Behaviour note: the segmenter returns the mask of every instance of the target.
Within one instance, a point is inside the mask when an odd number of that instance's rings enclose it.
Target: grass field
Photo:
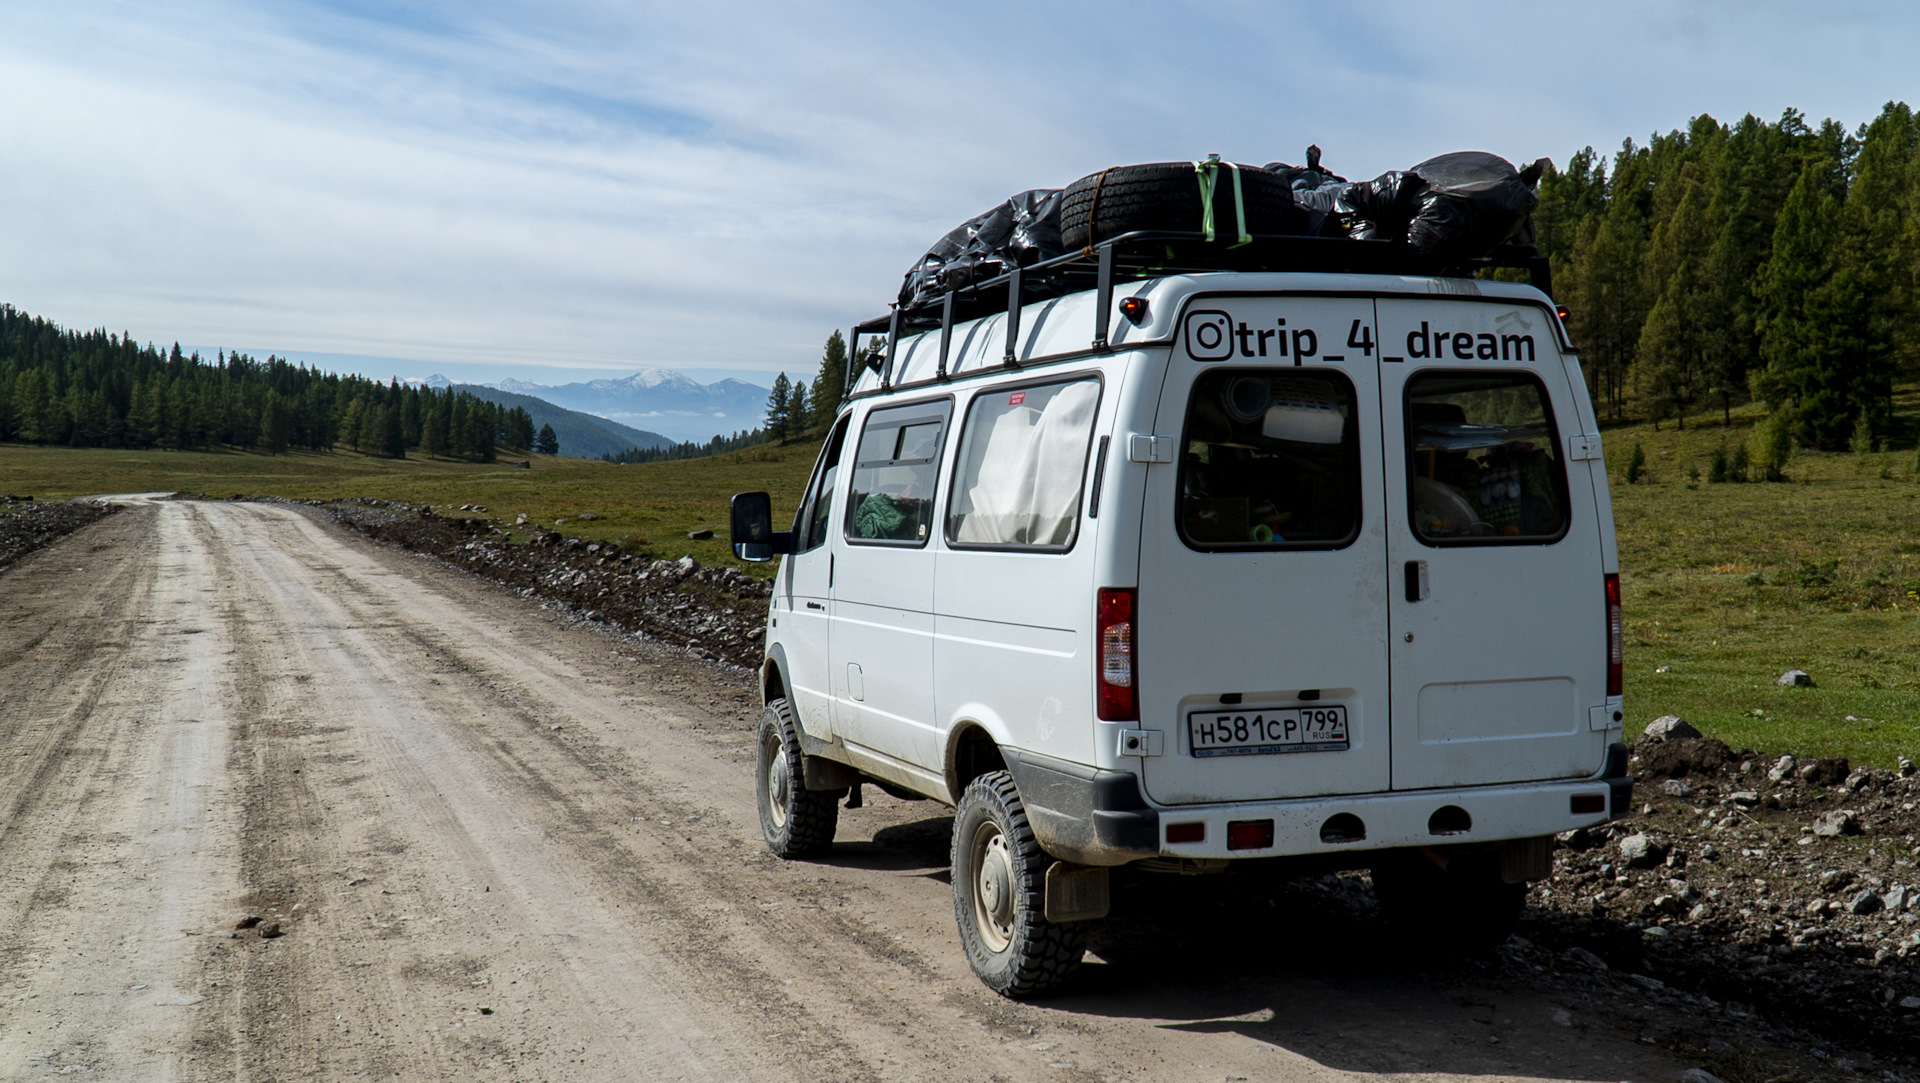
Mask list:
[[[192,491],[218,498],[241,494],[310,499],[369,497],[442,505],[479,504],[508,524],[522,513],[535,525],[594,540],[614,541],[661,557],[692,555],[704,564],[733,563],[725,541],[728,497],[737,490],[764,489],[772,493],[776,516],[790,516],[817,451],[812,445],[753,449],[675,463],[616,465],[594,460],[532,455],[526,470],[504,461],[488,464],[423,459],[387,460],[345,451],[275,455],[252,453],[85,450],[0,445],[0,491],[52,499],[116,492]],[[700,528],[715,530],[716,539],[695,542],[684,535]],[[769,565],[748,565],[748,570],[770,575]]]
[[[1627,698],[1630,736],[1660,714],[1677,713],[1738,748],[1833,756],[1890,768],[1901,754],[1920,760],[1920,468],[1913,449],[1865,455],[1797,453],[1783,483],[1709,484],[1704,480],[1715,447],[1745,442],[1761,411],[1751,406],[1736,410],[1730,428],[1717,415],[1693,419],[1685,432],[1640,422],[1606,429],[1628,620]],[[700,460],[630,466],[535,456],[530,469],[439,461],[373,459],[352,453],[267,455],[231,452],[133,452],[0,446],[0,490],[49,498],[122,491],[189,490],[220,497],[240,493],[323,499],[373,497],[448,505],[480,504],[507,523],[523,512],[536,525],[669,557],[690,554],[706,564],[732,563],[725,542],[727,496],[736,491],[762,488],[773,494],[777,517],[789,516],[815,454],[809,444],[742,451]],[[1772,680],[1787,668],[1805,668],[1818,683],[1814,688],[1780,688]],[[1636,442],[1647,456],[1647,474],[1638,484],[1624,483],[1625,464]],[[1920,414],[1920,392],[1899,402],[1903,419]],[[703,527],[717,532],[713,541],[690,541],[684,534]]]

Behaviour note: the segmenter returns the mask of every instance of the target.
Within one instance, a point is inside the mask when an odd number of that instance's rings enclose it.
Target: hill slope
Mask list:
[[[671,446],[674,441],[657,433],[632,428],[614,421],[558,406],[540,398],[475,384],[452,384],[453,388],[506,407],[521,407],[531,414],[536,431],[544,423],[552,426],[559,441],[561,455],[569,457],[597,458],[603,454],[615,453],[630,448],[654,448]]]

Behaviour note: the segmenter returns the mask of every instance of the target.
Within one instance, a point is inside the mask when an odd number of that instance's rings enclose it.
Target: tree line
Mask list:
[[[1768,124],[1749,115],[1730,126],[1705,115],[1642,146],[1630,139],[1608,160],[1587,147],[1541,181],[1535,241],[1551,261],[1557,300],[1569,307],[1568,321],[1597,405],[1620,417],[1630,395],[1683,428],[1692,414],[1711,412],[1728,424],[1735,403],[1760,400],[1769,410],[1762,447],[1785,447],[1789,441],[1825,449],[1879,449],[1890,436],[1895,377],[1913,374],[1920,350],[1920,124],[1905,103],[1889,103],[1875,119],[1851,132],[1830,118],[1814,128],[1797,109]]]
[[[849,356],[845,336],[836,329],[826,342],[818,369],[810,382],[790,379],[784,372],[777,375],[769,395],[764,431],[769,440],[792,439],[823,429],[832,422],[839,412],[846,386]],[[873,366],[884,353],[884,343],[872,342],[863,352],[862,365]]]
[[[403,459],[412,450],[434,456],[493,461],[499,448],[529,449],[536,441],[531,417],[523,408],[504,408],[471,395],[320,371],[272,355],[262,361],[243,353],[222,351],[211,362],[174,344],[170,351],[101,330],[76,332],[0,304],[0,440],[76,447],[208,449],[220,446],[280,453],[291,449],[330,450],[342,445],[367,454]]]

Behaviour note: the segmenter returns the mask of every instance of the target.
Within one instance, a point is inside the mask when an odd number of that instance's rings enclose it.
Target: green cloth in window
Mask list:
[[[857,508],[855,516],[855,529],[858,536],[864,538],[894,539],[906,518],[886,495],[878,492],[868,495]]]

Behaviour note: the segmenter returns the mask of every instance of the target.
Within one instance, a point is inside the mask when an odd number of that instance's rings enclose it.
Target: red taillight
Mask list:
[[[1099,719],[1111,721],[1130,721],[1138,718],[1134,645],[1135,641],[1135,591],[1130,588],[1102,588],[1097,594],[1098,663],[1097,686],[1097,711]]]
[[[1274,845],[1275,831],[1275,824],[1272,819],[1265,820],[1241,821],[1229,821],[1227,832],[1227,846],[1229,850],[1267,849]]]
[[[1187,844],[1204,842],[1206,835],[1206,824],[1202,822],[1169,823],[1166,828],[1166,841],[1170,844]]]
[[[1607,696],[1623,695],[1624,629],[1620,582],[1618,574],[1609,574],[1604,577],[1607,609],[1607,641],[1608,647]]]

